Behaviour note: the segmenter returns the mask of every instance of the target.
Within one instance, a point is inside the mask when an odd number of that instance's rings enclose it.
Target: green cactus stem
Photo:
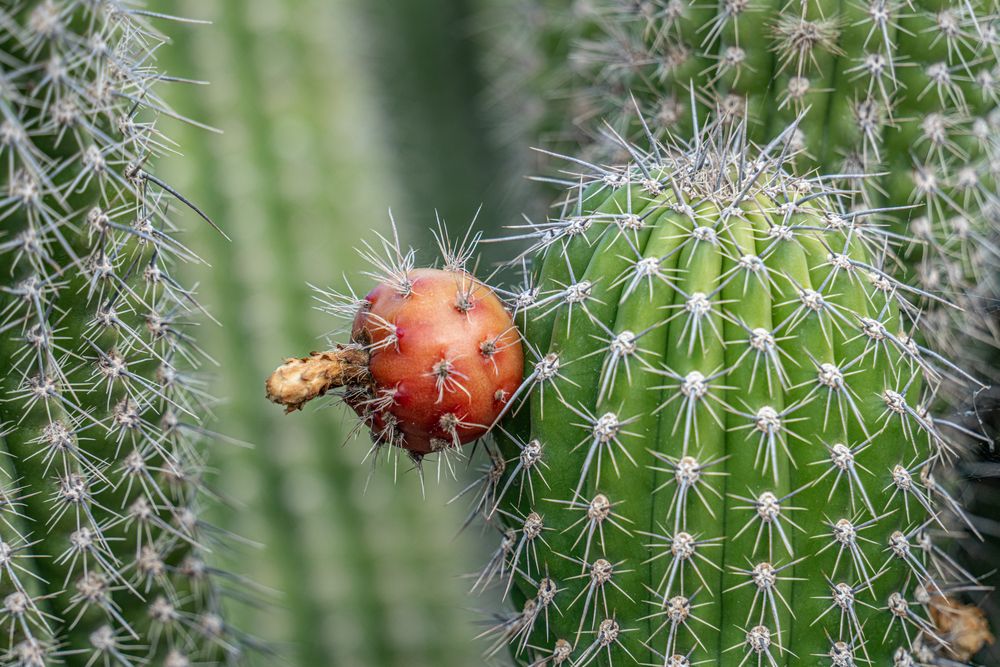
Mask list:
[[[936,619],[958,608],[954,591],[979,585],[937,545],[944,536],[971,529],[961,509],[933,475],[955,456],[956,425],[934,420],[926,409],[943,383],[970,381],[952,365],[921,347],[914,336],[915,301],[930,296],[890,276],[884,219],[893,211],[845,209],[845,196],[821,176],[795,177],[794,125],[759,152],[747,145],[746,126],[717,124],[688,146],[618,144],[631,160],[623,167],[603,167],[573,159],[562,214],[517,236],[533,236],[537,267],[516,305],[529,351],[522,405],[513,408],[482,484],[483,512],[500,533],[500,556],[483,571],[518,610],[491,627],[494,652],[508,645],[521,664],[536,665],[837,665],[916,665],[957,658]]]
[[[210,567],[207,554],[226,548],[226,534],[204,520],[207,443],[221,441],[206,425],[212,398],[203,390],[202,370],[210,361],[194,337],[194,325],[207,317],[194,291],[174,278],[175,265],[200,260],[178,230],[178,214],[189,209],[211,224],[206,215],[155,174],[157,157],[175,149],[157,125],[166,116],[197,125],[173,112],[159,94],[165,84],[197,83],[165,74],[155,60],[168,38],[153,25],[176,28],[187,19],[144,11],[128,1],[30,0],[0,7],[0,347],[0,432],[3,446],[0,515],[0,627],[0,662],[17,666],[158,664],[171,667],[238,662],[251,641],[228,623],[223,607],[231,588],[246,589],[249,583]]]

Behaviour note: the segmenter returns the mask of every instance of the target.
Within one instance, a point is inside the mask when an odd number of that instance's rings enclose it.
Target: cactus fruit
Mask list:
[[[185,206],[206,217],[152,171],[158,155],[174,149],[156,125],[161,116],[180,118],[158,95],[159,82],[185,83],[158,70],[154,57],[167,40],[150,22],[174,26],[186,19],[149,12],[124,1],[28,0],[0,7],[0,188],[0,440],[3,444],[0,515],[2,662],[7,665],[184,665],[234,663],[243,655],[248,639],[227,623],[223,610],[228,578],[205,562],[210,550],[224,545],[224,534],[204,521],[206,453],[203,441],[217,439],[205,427],[210,402],[198,370],[208,361],[190,329],[203,314],[194,292],[173,277],[174,265],[199,259],[178,233],[177,212]]]
[[[795,161],[799,174],[817,168],[824,173],[846,175],[837,182],[858,193],[852,205],[868,208],[898,206],[890,221],[906,238],[900,253],[924,288],[947,294],[963,311],[924,304],[928,335],[955,358],[998,345],[996,325],[985,311],[1000,293],[997,277],[998,210],[995,197],[998,53],[995,3],[976,0],[861,0],[852,2],[731,0],[703,3],[680,0],[557,0],[536,3],[526,30],[535,33],[538,51],[520,89],[546,97],[547,113],[536,114],[540,124],[526,132],[530,140],[581,137],[581,130],[606,119],[623,135],[634,139],[642,131],[635,105],[654,126],[682,134],[691,131],[692,108],[715,112],[722,122],[746,120],[751,139],[762,142],[802,114],[795,140],[800,149]],[[592,134],[586,153],[599,156],[617,145]],[[499,39],[526,51],[524,30],[515,39]]]
[[[289,359],[267,379],[268,398],[292,411],[335,388],[343,388],[343,400],[370,426],[376,443],[402,447],[415,457],[450,449],[481,437],[499,418],[521,382],[523,361],[520,338],[503,303],[491,289],[464,271],[464,256],[457,256],[446,269],[412,268],[412,256],[397,255],[398,264],[378,263],[384,267],[382,281],[359,302],[352,300],[347,308],[354,309],[351,343],[304,359]]]
[[[490,564],[483,576],[500,580],[519,610],[492,627],[496,650],[509,643],[521,662],[533,665],[717,664],[734,665],[924,665],[966,660],[971,653],[945,631],[940,619],[979,614],[957,602],[956,591],[979,586],[938,544],[942,536],[967,527],[965,514],[933,474],[956,455],[956,443],[968,436],[957,425],[933,419],[926,409],[943,383],[968,382],[966,375],[919,343],[914,300],[925,295],[892,277],[881,210],[848,210],[824,177],[793,177],[793,127],[756,156],[748,155],[742,126],[719,126],[684,150],[655,143],[646,151],[621,141],[632,162],[621,168],[590,166],[571,183],[564,215],[534,228],[538,303],[560,300],[560,309],[524,306],[530,405],[514,415],[501,433],[485,486],[487,518],[502,532],[502,565]],[[530,465],[510,466],[529,449],[538,452]],[[530,478],[544,472],[544,493]]]

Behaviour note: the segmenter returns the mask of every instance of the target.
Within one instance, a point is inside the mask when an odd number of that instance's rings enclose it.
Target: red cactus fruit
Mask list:
[[[523,354],[519,335],[504,304],[490,288],[465,272],[425,268],[410,270],[392,280],[380,283],[364,298],[353,322],[350,344],[303,359],[288,359],[267,381],[268,398],[292,411],[334,388],[342,386],[344,399],[370,427],[377,441],[402,447],[417,456],[470,442],[488,431],[521,383],[523,368]]]

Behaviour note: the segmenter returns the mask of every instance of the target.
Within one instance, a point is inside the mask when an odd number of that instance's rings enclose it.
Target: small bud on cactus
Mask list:
[[[484,435],[505,410],[522,379],[523,357],[520,339],[509,312],[494,292],[462,269],[406,268],[389,272],[392,278],[381,281],[359,304],[352,323],[350,344],[303,359],[290,359],[267,378],[267,397],[291,411],[335,388],[342,388],[342,399],[366,422],[378,443],[402,447],[415,457],[457,447]]]

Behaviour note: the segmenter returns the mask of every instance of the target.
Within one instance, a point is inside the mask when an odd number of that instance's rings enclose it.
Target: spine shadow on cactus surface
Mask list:
[[[984,588],[945,551],[950,536],[976,529],[935,473],[957,456],[959,444],[977,434],[928,412],[942,386],[977,386],[968,374],[918,342],[919,300],[936,296],[896,279],[895,234],[883,224],[896,208],[847,209],[850,192],[829,186],[829,177],[795,175],[794,123],[760,152],[748,141],[746,124],[721,119],[696,132],[694,142],[661,144],[649,133],[643,150],[608,131],[630,160],[622,167],[604,167],[569,157],[561,213],[544,223],[519,225],[512,237],[533,242],[513,263],[524,267],[524,286],[498,290],[521,330],[526,361],[521,386],[487,390],[504,403],[481,422],[464,423],[456,406],[486,398],[472,371],[493,361],[481,349],[437,360],[443,341],[461,337],[481,314],[463,286],[471,282],[451,253],[434,282],[394,240],[384,240],[372,275],[380,284],[364,298],[333,294],[330,312],[352,320],[351,346],[365,372],[336,375],[342,398],[372,430],[375,452],[404,450],[421,467],[429,453],[453,458],[463,442],[496,425],[481,447],[489,457],[481,479],[467,489],[476,514],[496,529],[499,546],[472,586],[475,593],[494,588],[517,607],[486,630],[492,657],[509,645],[517,660],[530,665],[654,664],[675,667],[718,660],[723,664],[962,664],[991,637],[979,613],[959,598]],[[273,377],[309,383],[309,360],[292,360]]]
[[[212,226],[210,218],[154,173],[157,157],[176,149],[156,124],[164,116],[208,129],[175,113],[158,93],[158,85],[201,83],[167,75],[156,66],[155,55],[168,39],[151,24],[179,25],[188,19],[143,11],[129,3],[40,0],[0,8],[0,155],[3,163],[0,208],[0,413],[4,447],[0,536],[2,663],[22,666],[156,663],[171,667],[238,662],[256,642],[226,622],[225,600],[245,598],[253,584],[209,565],[211,552],[227,550],[228,534],[203,520],[204,505],[214,496],[205,481],[207,444],[227,441],[206,426],[214,399],[204,390],[203,369],[211,361],[191,334],[191,327],[207,316],[195,293],[174,278],[176,264],[201,261],[178,232],[179,212],[190,210]]]

